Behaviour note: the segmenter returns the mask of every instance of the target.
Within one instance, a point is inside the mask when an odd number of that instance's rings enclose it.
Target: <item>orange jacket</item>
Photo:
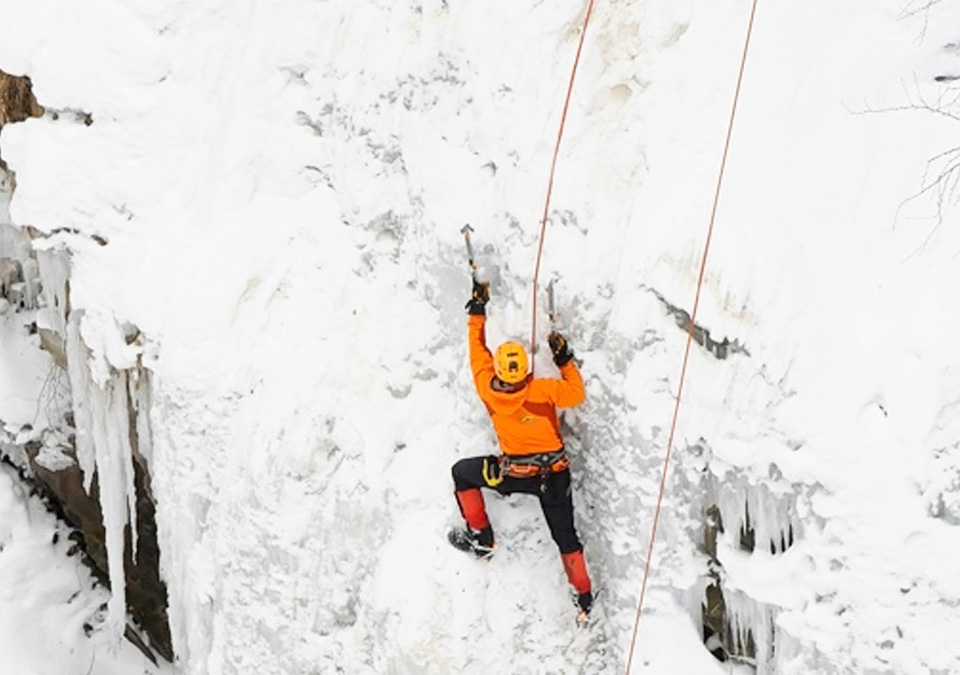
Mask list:
[[[559,369],[563,379],[528,379],[525,387],[515,392],[503,392],[493,389],[491,384],[495,374],[492,354],[485,345],[484,315],[471,315],[469,319],[469,346],[471,366],[476,388],[490,415],[503,452],[509,456],[556,451],[563,447],[556,411],[556,407],[572,407],[582,402],[586,396],[583,381],[573,359]]]

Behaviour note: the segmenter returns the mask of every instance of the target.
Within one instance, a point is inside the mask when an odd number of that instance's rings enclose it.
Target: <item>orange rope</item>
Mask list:
[[[571,96],[590,17],[594,4],[594,0],[589,0],[582,26],[581,33],[572,69],[564,104],[551,165],[545,202],[541,223],[541,227],[533,281],[533,302],[531,346],[531,356],[536,351],[537,303],[538,279],[547,222],[556,166]],[[531,373],[533,370],[533,365],[531,360]]]
[[[666,478],[672,452],[683,389],[694,332],[695,320],[697,315],[707,260],[715,222],[724,174],[749,47],[758,0],[753,0],[726,137],[709,224],[698,276],[695,298],[690,320],[678,388],[662,471],[661,479],[644,570],[644,573],[625,673],[629,675],[634,653],[645,593],[651,565],[653,548],[659,520],[666,483]]]

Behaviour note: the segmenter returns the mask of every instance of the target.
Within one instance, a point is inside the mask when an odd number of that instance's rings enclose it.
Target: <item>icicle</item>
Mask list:
[[[84,476],[84,488],[89,492],[96,472],[108,557],[109,577],[112,595],[108,605],[108,626],[117,640],[123,635],[126,619],[124,552],[126,524],[136,522],[136,498],[132,448],[130,442],[129,410],[127,389],[128,381],[125,371],[113,371],[104,365],[100,383],[96,381],[90,369],[90,354],[81,336],[80,327],[84,312],[76,311],[69,316],[66,334],[69,373],[72,393],[76,431],[77,459]],[[131,526],[132,555],[136,553],[136,528]]]
[[[721,519],[728,532],[738,535],[740,550],[751,551],[758,548],[773,554],[783,553],[800,534],[801,524],[797,515],[796,503],[797,495],[785,487],[767,479],[762,480],[752,479],[741,471],[728,468],[722,475],[715,475],[712,468],[707,477],[709,497],[719,510]]]
[[[128,371],[122,370],[109,381],[111,405],[109,411],[112,419],[115,423],[112,427],[112,431],[117,437],[116,447],[123,465],[123,484],[127,505],[127,512],[130,525],[130,542],[132,559],[136,561],[138,541],[138,528],[136,527],[137,499],[135,481],[135,469],[133,463],[134,450],[131,444],[130,411],[130,401],[128,393]]]
[[[725,589],[723,598],[728,622],[727,647],[732,659],[756,666],[758,675],[768,675],[776,672],[775,645],[775,631],[776,619],[779,609],[756,600],[741,592]]]
[[[759,675],[773,675],[796,651],[796,640],[777,627],[776,618],[784,608],[768,597],[758,600],[757,591],[764,592],[751,575],[761,565],[772,571],[787,558],[781,557],[803,534],[798,505],[803,493],[787,480],[773,463],[761,469],[754,465],[740,466],[724,461],[713,454],[706,443],[701,441],[697,455],[703,464],[696,467],[697,480],[689,483],[688,488],[702,500],[697,508],[700,520],[703,551],[711,562],[696,589],[698,600],[695,611],[699,611],[703,628],[702,636],[708,649],[722,660],[726,658],[753,666]]]
[[[151,405],[149,371],[139,365],[132,373],[129,382],[130,398],[135,416],[135,430],[138,441],[138,450],[148,463],[152,460],[153,455],[152,438],[152,430],[150,424],[149,413]]]
[[[76,452],[77,460],[84,477],[84,490],[90,492],[96,467],[96,458],[93,433],[93,404],[89,398],[93,389],[87,365],[87,350],[80,337],[79,324],[81,312],[76,312],[71,317],[66,327],[65,335],[68,370],[73,402],[74,422],[76,433]]]
[[[36,259],[39,272],[39,278],[43,280],[39,289],[41,310],[37,314],[38,327],[50,330],[63,338],[67,335],[68,299],[69,258],[65,253],[55,250],[39,250],[36,254]]]
[[[39,290],[39,269],[37,261],[29,257],[22,261],[22,269],[25,288],[25,300],[29,309],[36,309],[38,306]]]

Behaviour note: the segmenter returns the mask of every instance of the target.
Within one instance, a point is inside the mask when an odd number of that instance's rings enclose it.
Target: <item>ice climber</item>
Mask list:
[[[494,534],[485,509],[481,488],[491,489],[501,494],[526,493],[538,498],[552,537],[559,548],[564,570],[577,595],[578,621],[584,623],[592,606],[593,598],[582,546],[575,529],[569,463],[560,433],[556,407],[574,407],[585,399],[584,384],[565,338],[555,331],[548,336],[548,343],[563,379],[534,379],[528,372],[528,358],[523,346],[516,342],[505,342],[492,355],[485,342],[485,306],[489,299],[489,284],[474,281],[472,295],[466,306],[468,313],[470,364],[476,388],[490,416],[500,444],[501,454],[460,459],[452,467],[456,498],[467,527],[452,530],[449,537],[452,545],[486,559],[493,554],[495,546]]]

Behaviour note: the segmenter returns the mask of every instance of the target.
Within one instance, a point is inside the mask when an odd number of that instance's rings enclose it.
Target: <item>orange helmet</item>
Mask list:
[[[526,379],[528,368],[528,358],[523,345],[515,341],[510,341],[499,346],[494,355],[494,368],[496,376],[502,381],[509,384],[516,384]]]

